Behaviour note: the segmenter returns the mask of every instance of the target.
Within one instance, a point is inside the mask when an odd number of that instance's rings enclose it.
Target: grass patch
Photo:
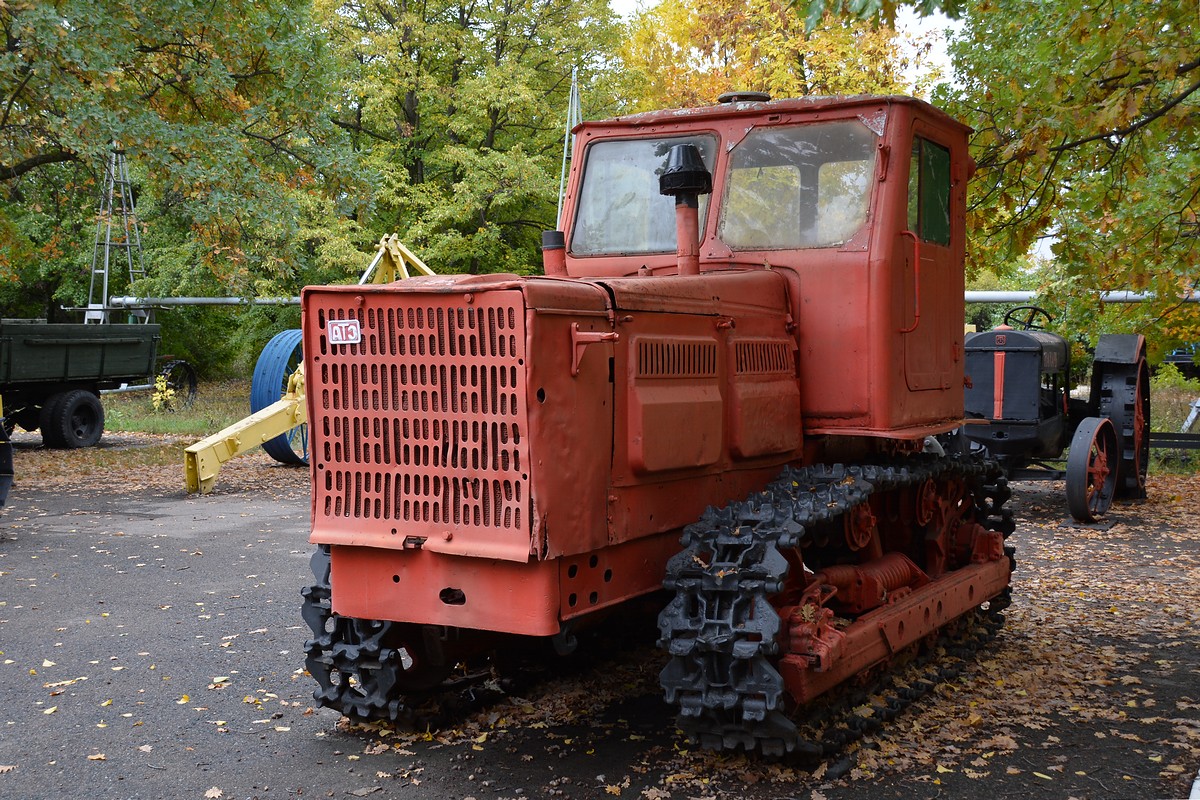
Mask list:
[[[1191,404],[1200,397],[1200,380],[1185,378],[1173,364],[1163,364],[1151,379],[1151,429],[1156,432],[1179,432],[1191,411]],[[1150,471],[1158,473],[1194,473],[1200,470],[1200,450],[1165,450],[1156,448],[1151,450]],[[1192,433],[1200,433],[1200,424],[1193,424]]]
[[[195,400],[189,407],[175,411],[154,410],[150,391],[104,395],[105,430],[116,432],[136,432],[201,438],[217,432],[250,414],[250,380],[231,380],[200,384]]]

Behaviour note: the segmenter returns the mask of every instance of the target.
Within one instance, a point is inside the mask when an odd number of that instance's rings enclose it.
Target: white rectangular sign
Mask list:
[[[327,337],[330,345],[345,345],[356,344],[361,341],[361,327],[357,318],[342,320],[329,320],[327,324]]]

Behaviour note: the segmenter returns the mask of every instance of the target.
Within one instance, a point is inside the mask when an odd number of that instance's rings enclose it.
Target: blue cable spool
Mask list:
[[[265,346],[258,359],[253,373],[250,400],[252,414],[257,412],[281,399],[287,390],[288,379],[303,361],[300,329],[289,329],[276,334]],[[307,423],[263,443],[262,447],[274,460],[287,464],[308,464],[308,436]]]

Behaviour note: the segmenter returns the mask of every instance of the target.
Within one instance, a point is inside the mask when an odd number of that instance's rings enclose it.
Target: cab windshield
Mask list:
[[[670,147],[688,142],[697,146],[706,167],[711,172],[715,164],[716,136],[709,134],[651,139],[627,139],[596,142],[587,149],[585,168],[571,242],[571,251],[573,255],[671,253],[677,249],[674,198],[658,193],[658,178],[665,168]],[[700,203],[701,230],[708,205],[708,195],[701,195]]]

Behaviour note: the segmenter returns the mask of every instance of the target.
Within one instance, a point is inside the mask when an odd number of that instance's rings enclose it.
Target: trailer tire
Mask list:
[[[95,394],[86,390],[72,390],[52,397],[43,408],[41,423],[43,441],[46,447],[58,449],[76,449],[94,446],[99,442],[103,433],[104,413],[100,400]]]
[[[55,414],[56,407],[66,395],[61,392],[46,397],[40,405],[38,427],[42,435],[43,446],[47,448],[62,448],[66,445],[60,444],[54,435],[52,420]]]

